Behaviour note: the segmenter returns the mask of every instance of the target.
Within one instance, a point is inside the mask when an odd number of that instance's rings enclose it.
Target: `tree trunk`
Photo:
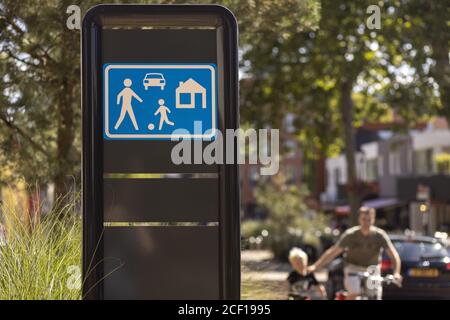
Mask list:
[[[432,16],[435,18],[431,21],[430,34],[433,57],[436,63],[434,68],[432,74],[439,87],[440,99],[442,106],[441,114],[446,118],[449,125],[450,125],[450,76],[449,45],[450,37],[448,33],[448,8],[446,3],[437,1],[438,2],[430,2]]]
[[[56,166],[55,174],[53,179],[55,186],[55,200],[59,200],[59,204],[65,205],[72,197],[69,193],[74,192],[73,188],[75,187],[71,175],[73,172],[73,151],[75,125],[74,120],[75,113],[74,106],[74,102],[77,97],[74,93],[75,84],[70,74],[59,72],[58,87],[60,92],[56,95],[57,127]],[[70,45],[73,40],[70,33],[72,32],[65,27],[65,19],[61,19],[61,24],[64,31],[61,34],[61,52],[59,66],[60,70],[55,70],[55,72],[67,69],[65,62],[66,57],[73,54],[70,50]]]
[[[353,124],[353,116],[354,108],[351,95],[352,93],[353,85],[352,81],[344,80],[341,84],[341,92],[340,105],[343,122],[344,135],[345,155],[347,167],[347,198],[350,209],[350,219],[351,225],[356,225],[357,223],[358,212],[360,204],[360,200],[357,187],[358,182],[355,157],[356,149],[356,142]]]
[[[57,141],[57,167],[54,179],[55,187],[55,198],[62,198],[66,197],[71,188],[71,179],[69,175],[71,171],[70,164],[71,149],[74,141],[74,135],[73,131],[74,129],[72,104],[70,100],[71,91],[67,83],[67,79],[63,79],[61,87],[61,92],[57,106],[58,114]]]
[[[439,86],[440,99],[442,106],[442,112],[443,116],[447,119],[448,124],[450,125],[450,72],[449,51],[449,47],[447,42],[443,41],[433,41],[433,55],[436,62],[434,74],[435,79]]]

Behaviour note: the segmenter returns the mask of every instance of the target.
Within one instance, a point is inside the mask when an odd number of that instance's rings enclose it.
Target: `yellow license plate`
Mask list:
[[[427,268],[419,269],[421,268],[414,268],[409,270],[409,275],[412,277],[437,277],[439,276],[439,272],[437,269]]]

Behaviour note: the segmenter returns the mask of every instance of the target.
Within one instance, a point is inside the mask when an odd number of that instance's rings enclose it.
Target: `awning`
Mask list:
[[[377,210],[378,209],[383,209],[401,206],[402,202],[396,198],[378,198],[376,199],[369,200],[362,202],[362,206],[373,208]],[[336,215],[341,216],[345,216],[349,215],[350,211],[350,207],[347,205],[343,206],[339,206],[335,208],[335,211]]]

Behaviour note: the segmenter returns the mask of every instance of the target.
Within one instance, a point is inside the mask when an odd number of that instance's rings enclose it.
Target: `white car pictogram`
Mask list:
[[[144,85],[146,91],[148,88],[149,87],[160,87],[162,91],[163,89],[164,91],[165,84],[166,82],[164,76],[160,73],[147,73],[143,81],[143,85]]]

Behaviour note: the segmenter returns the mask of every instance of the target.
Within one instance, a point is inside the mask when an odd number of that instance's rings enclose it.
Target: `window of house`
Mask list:
[[[414,158],[413,151],[410,149],[408,149],[407,154],[407,173],[410,174],[414,172],[413,165],[413,156]]]
[[[285,170],[286,177],[287,179],[287,183],[290,184],[295,184],[296,178],[296,171],[294,166],[287,166]]]
[[[434,173],[433,166],[434,158],[434,154],[432,149],[427,149],[426,153],[427,165],[428,170],[429,174],[433,174]]]
[[[377,180],[378,176],[378,159],[376,158],[374,159],[370,159],[366,160],[366,180],[369,181],[373,181]]]
[[[190,104],[191,102],[191,94],[189,93],[181,93],[180,96],[180,103],[183,104]]]
[[[433,150],[431,149],[425,149],[423,150],[415,151],[414,154],[414,162],[415,166],[414,170],[415,174],[421,175],[425,175],[432,174],[433,172]]]
[[[340,183],[341,179],[341,170],[339,168],[335,168],[334,171],[334,178],[335,184],[337,187]]]
[[[401,159],[401,155],[399,151],[397,150],[392,150],[389,155],[389,173],[392,175],[398,175],[402,174]]]
[[[384,175],[384,157],[380,156],[379,156],[377,160],[378,162],[377,168],[378,172],[378,177],[383,177]]]

